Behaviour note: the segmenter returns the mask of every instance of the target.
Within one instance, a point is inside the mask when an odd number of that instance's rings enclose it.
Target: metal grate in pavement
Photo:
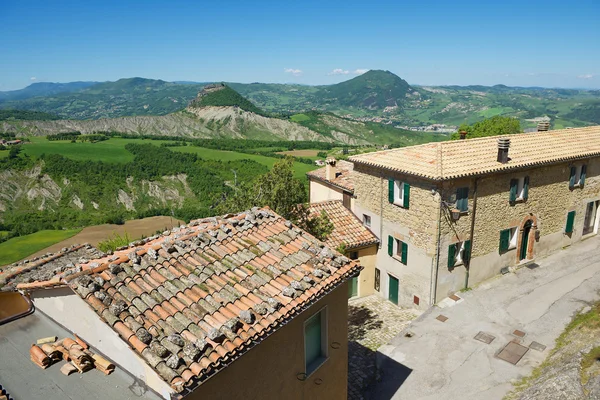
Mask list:
[[[509,342],[500,352],[497,357],[514,365],[518,363],[524,355],[529,349],[526,347],[514,342]]]

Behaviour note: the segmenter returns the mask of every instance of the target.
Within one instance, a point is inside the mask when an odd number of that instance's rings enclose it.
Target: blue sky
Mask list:
[[[308,84],[328,84],[345,80],[366,69],[389,69],[414,85],[470,84],[600,88],[600,0],[557,1],[553,0],[487,1],[460,0],[332,1],[205,1],[70,0],[54,1],[0,0],[0,91],[22,88],[33,82],[103,81],[136,76],[169,80],[260,82],[294,82]]]

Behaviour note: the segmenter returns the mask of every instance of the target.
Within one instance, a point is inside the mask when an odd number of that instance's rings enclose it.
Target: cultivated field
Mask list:
[[[293,150],[291,151],[284,151],[277,153],[279,154],[283,154],[298,157],[316,157],[319,152],[319,150]]]
[[[53,245],[58,242],[61,242],[77,234],[81,230],[77,229],[71,230],[43,230],[29,235],[12,238],[0,244],[0,266],[12,263],[30,256],[35,253],[40,254],[46,253],[46,248]]]
[[[22,259],[38,256],[50,252],[54,253],[65,247],[75,244],[89,243],[94,246],[114,233],[124,236],[126,232],[133,241],[143,236],[148,237],[153,235],[158,231],[163,231],[172,227],[182,225],[183,221],[166,216],[156,216],[148,218],[126,221],[124,225],[106,224],[88,227],[81,230],[40,231],[33,234],[14,238],[0,244],[0,265],[6,265]]]

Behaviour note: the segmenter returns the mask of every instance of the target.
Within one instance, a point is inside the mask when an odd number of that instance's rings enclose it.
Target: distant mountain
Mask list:
[[[233,98],[228,90],[217,95],[201,101],[201,105],[235,106],[262,115],[278,115],[284,118],[294,114],[312,111],[330,113],[367,122],[383,122],[399,126],[438,129],[433,124],[447,125],[441,129],[450,130],[462,123],[472,123],[497,115],[510,116],[520,119],[522,128],[534,128],[540,119],[550,118],[552,128],[598,124],[600,111],[600,90],[509,87],[505,85],[485,86],[411,86],[403,79],[388,71],[373,70],[347,81],[327,86],[313,86],[293,84],[244,83],[226,83],[227,87],[239,93],[246,102]],[[44,89],[44,84],[34,84],[22,90],[40,94],[45,90],[51,94],[12,100],[2,99],[8,92],[0,93],[0,109],[14,109],[46,112],[68,119],[94,119],[133,116],[147,116],[166,115],[185,108],[205,85],[191,82],[182,83],[140,78],[127,78],[114,82],[94,83],[78,82],[66,84],[49,84],[50,88]],[[53,92],[67,89],[72,91]]]
[[[396,75],[388,71],[378,70],[371,70],[352,79],[333,85],[322,87],[320,91],[316,93],[315,97],[322,103],[339,104],[342,108],[347,107],[362,108],[371,110],[384,109],[385,107],[402,106],[406,99],[414,90],[407,82]]]
[[[64,92],[42,97],[33,97],[22,100],[4,101],[0,102],[0,108],[7,109],[33,110],[56,114],[65,118],[88,119],[108,118],[125,116],[164,115],[185,108],[191,100],[195,98],[202,85],[187,84],[183,85],[164,81],[136,77],[123,79],[113,82],[97,83],[75,92]]]
[[[30,85],[23,89],[0,92],[0,101],[19,100],[42,96],[51,96],[60,93],[66,93],[75,92],[97,84],[97,82],[78,82],[62,83],[38,82]]]

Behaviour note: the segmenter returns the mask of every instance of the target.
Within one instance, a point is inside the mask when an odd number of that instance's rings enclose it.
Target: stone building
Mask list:
[[[539,257],[596,234],[598,230],[600,195],[600,126],[434,143],[359,155],[349,158],[355,164],[351,175],[354,192],[353,212],[362,220],[369,220],[371,229],[380,240],[374,284],[381,295],[400,305],[425,308],[454,293],[515,267],[529,263]]]
[[[267,208],[219,217],[206,218],[135,243],[112,254],[101,254],[95,259],[81,259],[73,265],[55,265],[79,253],[80,246],[11,272],[2,280],[9,290],[19,290],[28,297],[24,304],[0,291],[0,300],[23,319],[1,326],[0,334],[8,334],[17,342],[18,329],[9,328],[40,313],[67,331],[75,333],[96,352],[116,364],[118,370],[135,378],[135,387],[147,392],[144,398],[185,399],[346,399],[348,358],[347,311],[348,281],[360,273],[361,267]],[[15,373],[12,379],[2,383],[26,391]],[[37,371],[38,367],[33,364],[25,367]],[[53,333],[46,328],[42,331],[45,336]],[[25,316],[32,311],[31,302],[35,307],[34,315]],[[32,371],[21,369],[29,377]]]

